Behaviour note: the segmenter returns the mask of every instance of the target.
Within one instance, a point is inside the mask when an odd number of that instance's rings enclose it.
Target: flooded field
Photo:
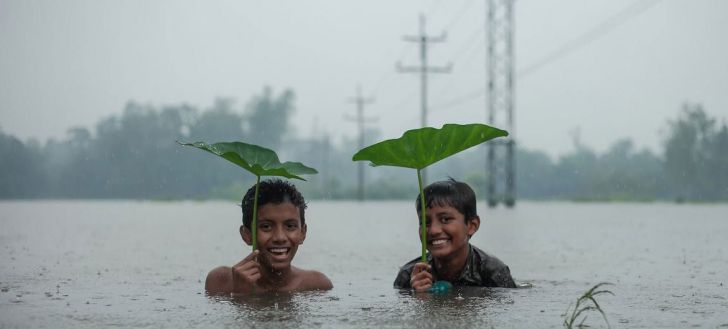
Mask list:
[[[462,289],[446,295],[412,294],[391,288],[399,266],[420,254],[414,202],[345,202],[311,201],[307,213],[308,235],[295,260],[296,266],[323,271],[335,283],[332,291],[258,296],[244,300],[205,296],[203,285],[207,271],[219,265],[232,265],[250,252],[239,237],[240,209],[231,202],[38,201],[0,201],[0,328],[153,327],[270,328],[561,328],[565,309],[583,292],[598,282],[611,282],[614,295],[599,299],[612,328],[722,328],[728,326],[728,205],[532,203],[522,202],[514,210],[488,209],[479,203],[482,226],[470,242],[506,262],[517,282],[532,284],[530,289]],[[607,327],[597,313],[586,320],[593,327]]]

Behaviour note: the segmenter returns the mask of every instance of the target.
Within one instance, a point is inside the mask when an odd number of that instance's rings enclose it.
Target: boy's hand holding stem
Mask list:
[[[433,281],[433,277],[431,273],[430,274],[431,266],[427,263],[422,262],[415,264],[411,277],[411,285],[413,289],[417,292],[426,292],[432,287]]]
[[[251,293],[254,289],[256,282],[261,278],[260,265],[256,260],[260,250],[255,250],[241,261],[232,267],[233,289],[233,293]]]

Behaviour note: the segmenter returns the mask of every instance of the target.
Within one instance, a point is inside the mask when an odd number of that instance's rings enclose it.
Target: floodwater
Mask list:
[[[0,201],[0,328],[154,327],[273,328],[561,328],[565,309],[581,294],[598,282],[610,282],[614,296],[602,294],[598,300],[612,328],[728,328],[728,205],[625,204],[621,203],[598,204],[557,202],[522,202],[514,209],[488,209],[479,203],[482,225],[471,242],[507,263],[516,281],[531,284],[531,288],[509,289],[470,288],[443,295],[415,294],[393,290],[392,284],[399,266],[420,254],[414,202],[347,202],[311,201],[307,213],[308,235],[293,264],[326,273],[336,287],[331,291],[257,296],[243,300],[205,296],[203,285],[207,271],[219,265],[232,265],[250,252],[239,237],[240,209],[232,202],[58,201]],[[607,327],[600,315],[593,312],[585,322],[594,327]]]

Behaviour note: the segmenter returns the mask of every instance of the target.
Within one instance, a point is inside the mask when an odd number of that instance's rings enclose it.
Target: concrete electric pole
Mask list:
[[[404,36],[403,41],[415,42],[419,43],[420,49],[420,66],[403,67],[401,63],[397,62],[397,70],[402,73],[420,73],[421,77],[421,127],[427,127],[427,92],[428,72],[435,73],[449,73],[453,65],[449,64],[445,67],[433,67],[427,65],[427,53],[428,43],[435,42],[443,42],[446,37],[445,31],[438,37],[427,36],[425,29],[425,18],[423,14],[420,14],[419,18],[420,28],[420,33],[416,36]],[[426,171],[422,170],[422,177],[423,181],[426,185],[427,181]]]
[[[345,116],[348,120],[356,121],[358,129],[358,149],[360,150],[364,148],[365,138],[365,133],[364,124],[367,122],[374,122],[377,120],[373,118],[365,118],[363,113],[364,111],[364,106],[373,102],[374,98],[364,98],[362,95],[360,86],[357,86],[356,92],[356,96],[349,99],[349,102],[357,104],[357,117]],[[358,177],[357,198],[359,201],[363,201],[365,197],[364,166],[364,161],[358,161]]]

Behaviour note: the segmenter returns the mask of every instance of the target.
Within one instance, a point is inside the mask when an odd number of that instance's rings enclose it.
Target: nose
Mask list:
[[[280,242],[285,241],[285,233],[283,228],[281,227],[277,227],[273,232],[272,238],[273,242]]]
[[[440,223],[436,220],[431,220],[427,230],[428,234],[429,235],[434,236],[442,232],[442,228]]]

